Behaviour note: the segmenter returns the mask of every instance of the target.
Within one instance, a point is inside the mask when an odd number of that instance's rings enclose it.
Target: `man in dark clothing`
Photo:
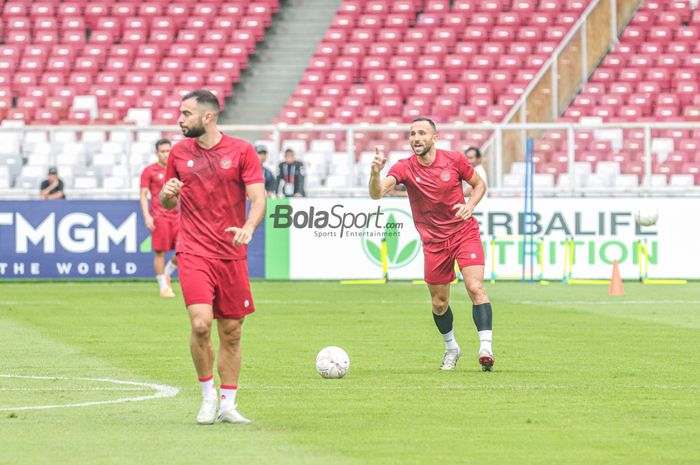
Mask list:
[[[279,171],[277,179],[277,188],[282,190],[282,194],[286,197],[305,197],[304,182],[305,172],[303,163],[295,160],[295,155],[293,150],[289,148],[285,150],[285,161],[279,164]]]
[[[277,185],[275,177],[271,170],[264,165],[267,158],[267,147],[263,145],[257,145],[255,148],[261,163],[263,169],[264,181],[265,190],[268,198],[275,197],[276,193],[276,189]]]
[[[54,167],[50,167],[48,173],[48,178],[43,181],[40,186],[40,197],[43,199],[65,199],[64,188],[64,184],[62,180],[57,177],[57,169]]]

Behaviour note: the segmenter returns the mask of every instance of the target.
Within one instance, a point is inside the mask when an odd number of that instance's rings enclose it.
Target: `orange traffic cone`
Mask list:
[[[613,261],[613,269],[609,287],[609,295],[624,295],[624,290],[622,280],[621,280],[619,268],[617,259]]]

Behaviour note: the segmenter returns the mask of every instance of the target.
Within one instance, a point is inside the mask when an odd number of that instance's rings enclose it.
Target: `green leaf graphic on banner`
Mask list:
[[[407,246],[403,248],[396,262],[398,264],[400,264],[406,260],[410,259],[415,252],[418,246],[418,241],[413,239]]]
[[[152,239],[150,235],[140,244],[140,252],[143,253],[150,253],[152,250]]]
[[[385,234],[385,238],[387,245],[387,254],[389,263],[396,263],[396,259],[398,251],[398,246],[399,238],[395,235],[391,233],[395,233],[395,229],[390,229],[385,226],[384,230]],[[387,224],[396,225],[396,219],[392,212],[387,220]]]
[[[378,261],[379,262],[381,262],[381,250],[379,246],[378,246],[374,243],[368,240],[365,241],[367,248],[367,249],[374,259]]]

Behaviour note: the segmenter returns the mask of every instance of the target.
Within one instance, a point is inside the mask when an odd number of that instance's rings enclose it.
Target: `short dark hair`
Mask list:
[[[475,146],[469,146],[464,152],[465,156],[471,150],[475,151],[475,154],[477,159],[481,159],[482,155],[479,148]]]
[[[165,144],[172,146],[172,142],[168,139],[166,138],[162,138],[155,142],[155,147],[156,151],[158,151],[160,146],[163,145],[167,145]]]
[[[417,122],[424,121],[429,123],[435,133],[437,132],[437,128],[435,123],[432,119],[425,117],[419,117],[414,119],[411,123],[411,125]]]
[[[211,91],[203,89],[199,89],[188,93],[182,97],[182,101],[194,98],[198,104],[208,105],[214,109],[218,115],[220,110],[219,101],[217,97]]]

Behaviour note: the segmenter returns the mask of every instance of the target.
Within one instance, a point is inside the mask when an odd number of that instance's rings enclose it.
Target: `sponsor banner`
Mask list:
[[[149,231],[144,225],[138,201],[0,201],[0,278],[140,278],[153,277],[153,256]],[[264,232],[261,227],[256,233],[248,249],[250,275],[256,277],[264,277]]]
[[[700,256],[700,245],[692,233],[700,222],[692,213],[697,205],[697,199],[671,198],[559,198],[535,199],[534,241],[523,243],[523,199],[500,199],[488,197],[478,206],[475,216],[479,222],[486,256],[486,277],[521,279],[524,270],[527,278],[561,279],[565,276],[586,279],[608,279],[611,274],[613,260],[618,260],[623,278],[638,278],[641,272],[651,278],[700,278],[700,269],[695,262]],[[276,262],[274,279],[374,279],[382,277],[382,240],[386,241],[387,258],[390,279],[421,279],[423,275],[423,254],[419,236],[414,227],[409,202],[404,198],[387,198],[380,201],[365,199],[291,199],[269,204],[266,219],[267,263]],[[634,211],[652,206],[660,212],[658,224],[642,228],[634,222]]]

